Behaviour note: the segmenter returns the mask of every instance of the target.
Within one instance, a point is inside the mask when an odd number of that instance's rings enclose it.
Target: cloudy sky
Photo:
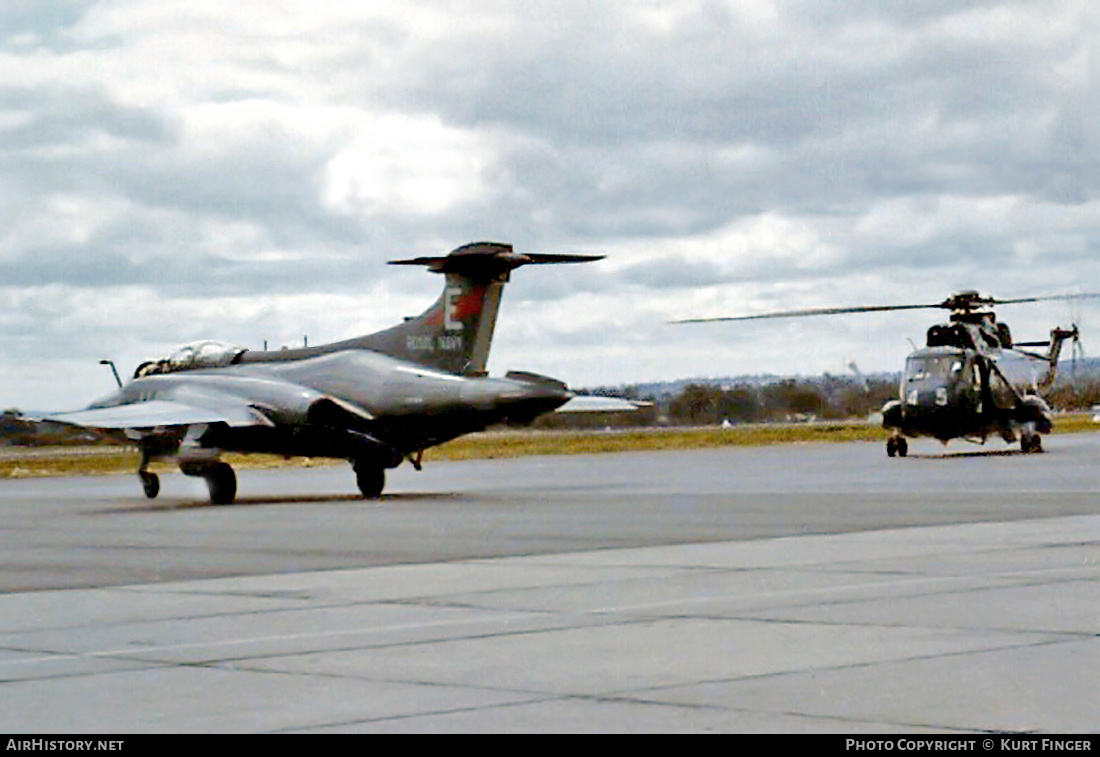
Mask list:
[[[935,302],[964,287],[1005,298],[1100,289],[1098,25],[1088,0],[941,1],[695,0],[502,2],[495,0],[186,0],[0,0],[0,405],[33,409],[72,409],[110,391],[114,381],[97,360],[112,357],[124,372],[187,341],[211,336],[250,347],[341,339],[387,326],[430,305],[443,282],[416,269],[384,265],[391,257],[438,254],[475,239],[510,242],[520,251],[604,253],[597,264],[519,270],[506,292],[489,369],[532,369],[583,386],[748,373],[838,373],[852,359],[865,371],[895,370],[937,312],[670,327],[669,319],[831,305]],[[1075,318],[1100,330],[1100,307],[1057,304],[1002,309],[1018,338],[1036,338]]]

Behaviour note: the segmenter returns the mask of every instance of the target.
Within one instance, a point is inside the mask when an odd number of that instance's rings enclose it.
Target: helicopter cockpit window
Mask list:
[[[246,350],[245,348],[216,340],[202,340],[183,345],[167,357],[144,363],[136,370],[135,377],[195,369],[220,367],[234,364]]]
[[[966,372],[966,362],[959,355],[923,355],[910,357],[907,361],[905,375],[908,383],[917,383],[929,381],[940,384],[950,381],[955,381]]]

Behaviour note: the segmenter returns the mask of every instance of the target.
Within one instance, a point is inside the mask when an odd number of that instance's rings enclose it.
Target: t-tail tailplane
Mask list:
[[[492,242],[475,242],[457,248],[446,256],[393,260],[390,264],[422,266],[445,276],[443,292],[433,305],[420,315],[383,331],[341,342],[310,348],[272,353],[246,353],[243,362],[292,359],[328,353],[344,349],[367,349],[421,365],[464,376],[484,376],[503,288],[513,270],[525,265],[591,262],[603,258],[598,255],[516,253],[511,245]]]
[[[599,260],[604,256],[558,254],[516,253],[511,245],[491,242],[476,242],[459,247],[445,257],[427,257],[390,261],[394,265],[419,265],[446,276],[443,294],[425,313],[400,325],[364,338],[364,346],[392,356],[453,373],[470,376],[484,375],[504,285],[515,268],[531,264],[579,263]]]

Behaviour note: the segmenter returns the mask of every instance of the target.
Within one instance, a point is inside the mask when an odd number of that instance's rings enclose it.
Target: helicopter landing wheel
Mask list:
[[[901,436],[892,437],[887,440],[886,450],[889,457],[906,457],[908,452],[908,445],[906,440]]]
[[[1042,453],[1042,442],[1041,437],[1037,434],[1032,434],[1030,435],[1025,435],[1021,437],[1021,450],[1025,453]]]
[[[153,499],[158,496],[160,489],[160,484],[158,475],[148,471],[139,471],[139,476],[141,480],[144,493],[147,498]]]

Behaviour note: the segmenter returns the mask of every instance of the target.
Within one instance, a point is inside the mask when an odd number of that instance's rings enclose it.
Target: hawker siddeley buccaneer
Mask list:
[[[889,457],[908,455],[907,437],[929,436],[944,443],[959,438],[983,444],[989,436],[1001,436],[1007,444],[1019,440],[1023,453],[1042,452],[1041,435],[1053,430],[1052,412],[1040,393],[1053,382],[1064,341],[1079,339],[1078,327],[1053,329],[1047,342],[1014,342],[1007,324],[998,321],[991,306],[1054,300],[1092,299],[1100,294],[1086,293],[1010,299],[985,298],[975,291],[963,291],[937,303],[814,308],[743,316],[683,320],[678,323],[733,321],[936,308],[950,311],[949,322],[931,326],[926,333],[926,346],[915,350],[906,360],[898,396],[883,407],[883,425],[892,432],[885,445]],[[1030,382],[1013,381],[1001,358],[1012,353],[1047,364],[1043,376]],[[1047,347],[1046,354],[1024,351],[1022,347]]]
[[[213,503],[233,502],[237,487],[234,471],[219,455],[227,451],[346,459],[352,463],[360,490],[367,499],[381,496],[387,471],[407,459],[419,470],[424,449],[503,421],[529,422],[541,414],[565,407],[575,396],[563,382],[531,373],[509,372],[504,379],[487,377],[486,364],[503,287],[512,270],[524,265],[588,262],[603,256],[515,253],[510,245],[483,242],[465,245],[444,256],[391,261],[395,265],[423,266],[446,277],[442,295],[425,313],[381,332],[321,346],[256,352],[214,341],[191,343],[167,358],[141,364],[128,384],[82,411],[46,416],[51,420],[123,434],[141,450],[139,474],[147,498],[159,494],[160,480],[148,467],[153,460],[175,461],[184,474],[205,478]],[[633,409],[594,399],[583,410]]]

